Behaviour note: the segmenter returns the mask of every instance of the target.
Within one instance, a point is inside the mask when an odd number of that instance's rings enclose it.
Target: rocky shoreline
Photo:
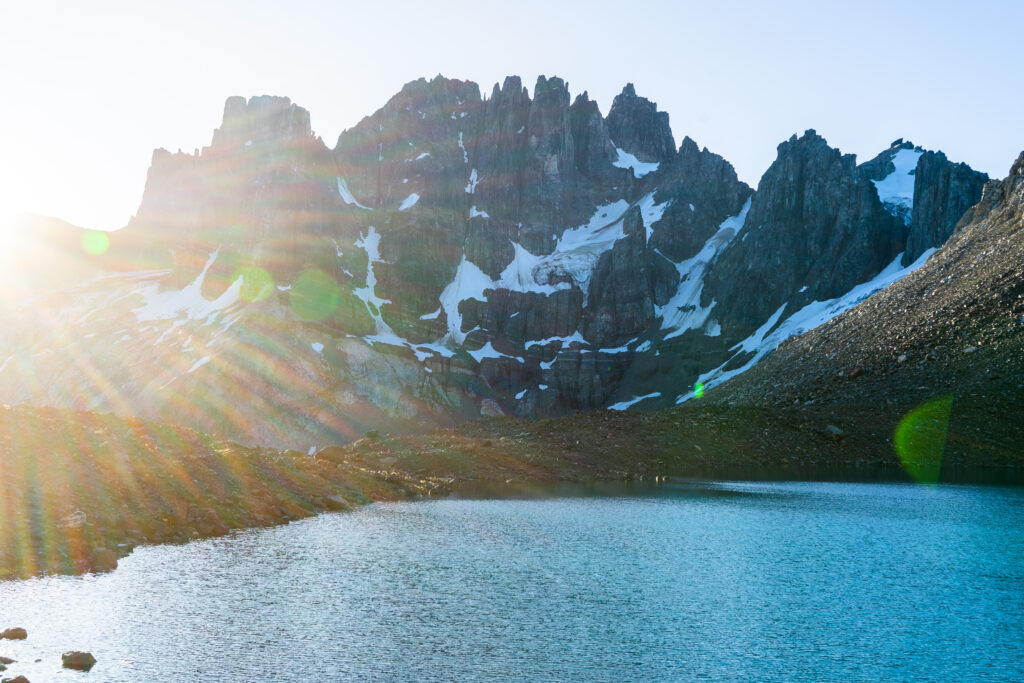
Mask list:
[[[138,545],[185,542],[251,528],[270,526],[377,501],[425,499],[458,495],[515,496],[537,484],[659,480],[664,477],[908,480],[892,448],[892,433],[905,407],[856,408],[831,405],[750,408],[702,403],[651,413],[604,411],[562,418],[530,421],[496,418],[411,436],[374,435],[348,445],[325,448],[311,454],[244,447],[191,432],[137,420],[54,409],[18,407],[0,409],[0,431],[4,453],[0,485],[6,510],[0,521],[0,576],[7,578],[109,571]],[[1012,444],[990,443],[980,450],[969,425],[951,424],[943,476],[957,478],[967,468],[990,473],[990,481],[1021,481],[1024,457]]]

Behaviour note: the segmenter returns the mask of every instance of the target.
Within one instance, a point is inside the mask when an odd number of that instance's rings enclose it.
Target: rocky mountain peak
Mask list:
[[[886,213],[872,184],[858,176],[854,156],[832,147],[812,128],[799,137],[795,135],[778,146],[778,156],[760,181],[746,221],[745,236],[725,252],[710,277],[704,297],[727,303],[723,308],[733,312],[735,324],[745,330],[753,329],[792,297],[802,294],[793,304],[833,298],[882,270],[900,252],[901,236],[891,215]]]
[[[312,138],[309,111],[292,103],[289,97],[263,95],[253,97],[248,100],[240,96],[230,96],[225,102],[222,125],[213,132],[212,146],[231,146],[246,145],[274,141],[290,141]]]
[[[989,178],[986,174],[975,171],[965,164],[950,162],[942,152],[925,151],[920,154],[914,173],[912,213],[903,264],[909,264],[928,249],[940,246],[952,235],[957,224],[966,211],[981,199],[982,189]]]
[[[1022,151],[1013,164],[1010,170],[1007,180],[1013,182],[1018,182],[1022,179],[1024,179],[1024,151]]]
[[[692,158],[700,154],[700,148],[694,140],[686,135],[680,145],[678,153],[679,157],[685,157]]]
[[[569,94],[568,83],[557,76],[547,77],[541,74],[536,81],[534,92],[534,101],[542,100],[548,97],[554,97],[561,101],[564,97],[565,105],[568,106],[569,100]]]
[[[666,162],[675,155],[675,145],[669,122],[669,113],[658,111],[656,103],[645,98],[637,96],[632,83],[627,83],[622,92],[614,99],[606,121],[611,139],[615,146],[633,155],[642,162],[655,163]]]

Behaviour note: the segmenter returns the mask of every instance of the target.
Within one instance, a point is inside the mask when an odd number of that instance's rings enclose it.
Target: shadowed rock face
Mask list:
[[[655,226],[650,245],[673,261],[680,261],[694,256],[716,231],[723,220],[739,213],[744,203],[753,193],[750,187],[739,180],[731,164],[705,148],[701,151],[691,138],[685,137],[676,156],[664,170],[665,177],[660,186],[658,200],[670,202],[663,217]]]
[[[648,329],[654,320],[655,304],[664,305],[675,290],[677,273],[671,262],[647,248],[646,234],[640,210],[635,207],[627,211],[623,224],[624,238],[617,241],[611,249],[603,254],[598,262],[590,283],[589,302],[583,322],[583,336],[597,347],[617,347],[630,341]]]
[[[779,146],[778,157],[759,182],[742,235],[718,260],[711,272],[703,300],[719,302],[723,320],[747,332],[757,327],[805,286],[803,301],[833,299],[876,274],[901,251],[900,229],[892,216],[885,211],[873,185],[859,176],[854,157],[831,147],[811,129],[799,138],[795,136]]]
[[[585,92],[574,99],[561,78],[540,76],[531,94],[518,77],[508,77],[485,97],[475,83],[438,77],[411,82],[379,109],[342,134],[332,150],[310,129],[308,112],[282,97],[230,98],[210,146],[191,154],[155,151],[139,213],[114,239],[105,267],[134,273],[95,282],[53,315],[60,320],[86,320],[69,330],[20,335],[14,327],[11,366],[0,377],[0,400],[48,403],[165,416],[188,404],[198,427],[245,442],[292,446],[298,434],[315,444],[348,439],[370,428],[399,429],[479,415],[480,409],[530,416],[596,408],[656,393],[643,407],[673,402],[702,374],[730,360],[732,349],[777,313],[776,323],[810,302],[833,299],[875,276],[902,252],[912,255],[943,241],[979,191],[981,175],[901,141],[861,167],[812,131],[786,141],[754,193],[726,160],[686,137],[676,151],[667,115],[627,85],[604,118]],[[59,341],[68,335],[93,338],[103,383],[75,372],[76,357]],[[301,279],[313,269],[332,283],[323,317],[300,315],[310,296]],[[240,295],[254,266],[271,278],[258,301]],[[43,369],[26,360],[46,348],[56,349]],[[105,396],[112,386],[129,398]],[[10,370],[24,366],[31,378]]]
[[[675,147],[667,112],[658,112],[656,104],[645,98],[637,96],[633,84],[629,83],[613,101],[607,120],[609,135],[616,146],[636,156],[639,160],[647,162],[668,162],[675,154]]]
[[[951,236],[957,223],[967,210],[980,200],[983,186],[988,180],[987,174],[975,171],[963,163],[950,163],[942,152],[924,152],[916,167],[913,216],[907,240],[904,264],[913,261],[928,248],[940,246]]]
[[[1013,464],[1019,468],[1024,426],[1018,409],[1024,397],[1024,153],[1020,154],[1005,180],[987,182],[978,205],[968,211],[945,244],[919,269],[863,303],[802,336],[788,340],[758,366],[716,389],[711,400],[735,405],[812,406],[824,415],[842,415],[841,426],[854,432],[848,450],[856,450],[862,443],[891,456],[893,439],[900,418],[923,403],[944,396],[953,398],[944,468],[962,463]]]

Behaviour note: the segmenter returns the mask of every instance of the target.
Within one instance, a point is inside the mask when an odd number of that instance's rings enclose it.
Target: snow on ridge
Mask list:
[[[712,301],[706,307],[702,307],[700,302],[704,284],[703,279],[709,265],[735,237],[742,228],[753,200],[749,197],[738,215],[726,218],[720,225],[719,229],[705,244],[698,254],[675,265],[680,277],[680,281],[675,294],[664,306],[657,306],[655,310],[656,315],[662,318],[661,329],[669,331],[663,339],[668,339],[681,335],[688,330],[700,328],[705,324],[716,302]],[[718,336],[711,333],[714,328],[709,328],[708,336]]]
[[[899,149],[892,158],[894,169],[891,173],[881,180],[873,180],[879,198],[892,215],[903,218],[904,222],[909,226],[911,219],[914,195],[915,173],[918,162],[924,151],[917,149]]]
[[[616,403],[608,406],[607,410],[623,411],[640,402],[646,399],[660,397],[662,393],[658,392],[653,392],[645,395],[634,397],[633,399]]]
[[[613,162],[613,166],[624,169],[632,169],[635,177],[639,179],[653,172],[657,171],[660,165],[658,162],[642,162],[634,155],[627,152],[620,148],[616,147],[616,151],[618,155],[617,161]]]
[[[341,177],[337,177],[337,189],[340,197],[346,204],[355,206],[362,209],[371,210],[369,207],[365,206],[356,200],[347,185],[347,181]]]
[[[400,211],[404,211],[412,207],[419,201],[420,197],[415,191],[405,198],[401,203],[398,209]]]
[[[918,259],[908,266],[901,267],[902,253],[872,279],[856,286],[844,295],[830,300],[811,302],[782,321],[778,322],[786,308],[787,302],[778,308],[759,329],[731,349],[736,351],[734,356],[718,367],[701,375],[698,379],[705,389],[714,387],[748,370],[788,338],[805,333],[849,310],[876,293],[905,277],[922,266],[937,249],[931,248],[923,253]],[[727,371],[723,369],[740,353],[755,353],[743,366]],[[694,397],[693,390],[677,397],[676,403],[681,404]]]

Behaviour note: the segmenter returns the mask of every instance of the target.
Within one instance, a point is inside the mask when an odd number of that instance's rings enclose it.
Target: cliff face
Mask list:
[[[532,416],[645,402],[647,407],[682,400],[699,379],[723,378],[778,341],[824,319],[807,314],[813,304],[839,313],[866,287],[890,281],[903,266],[946,239],[979,193],[983,176],[902,141],[861,167],[812,131],[786,141],[754,193],[726,160],[685,137],[677,150],[666,114],[627,85],[605,116],[585,92],[572,100],[568,84],[556,77],[540,77],[531,92],[514,76],[483,96],[477,84],[439,77],[409,83],[378,110],[341,135],[332,150],[310,129],[308,112],[282,97],[229,98],[210,146],[191,154],[155,151],[139,213],[114,239],[117,267],[126,272],[77,296],[73,320],[99,305],[112,307],[69,332],[96,335],[97,363],[138,411],[160,418],[182,403],[193,406],[198,427],[243,440],[290,446],[299,432],[315,443],[347,439],[369,428],[443,421],[496,412]],[[124,400],[95,389],[96,377],[75,377],[73,354],[55,362],[30,382],[0,373],[0,398],[123,410]]]
[[[1024,428],[1019,407],[1024,397],[1024,152],[1004,180],[987,182],[977,205],[967,213],[945,244],[919,269],[849,311],[799,337],[787,341],[755,368],[707,394],[711,402],[750,406],[792,407],[813,406],[810,411],[830,417],[849,441],[845,450],[872,449],[891,456],[893,439],[901,417],[932,400],[949,400],[947,453],[941,467],[974,462],[1019,464]]]

